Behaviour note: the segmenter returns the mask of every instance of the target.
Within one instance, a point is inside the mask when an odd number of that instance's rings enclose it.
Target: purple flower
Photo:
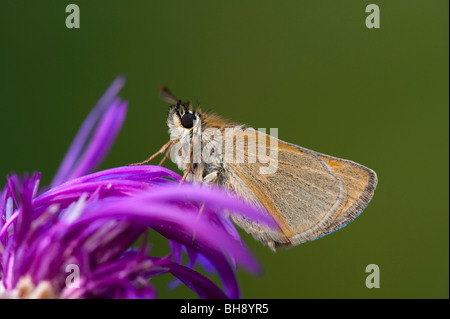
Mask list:
[[[152,277],[167,273],[176,277],[171,286],[182,283],[197,293],[200,298],[240,298],[240,292],[235,273],[238,263],[254,274],[260,272],[260,266],[243,245],[237,232],[225,213],[241,215],[274,226],[274,222],[241,200],[219,190],[204,186],[180,184],[181,176],[160,166],[131,166],[119,167],[90,174],[106,155],[124,121],[127,104],[116,97],[125,81],[119,77],[114,82],[88,116],[69,149],[49,189],[39,191],[40,172],[20,179],[17,175],[9,176],[0,197],[0,298],[154,298],[157,292],[150,282]],[[171,252],[165,256],[152,256],[150,242],[155,230],[169,240]],[[221,281],[221,288],[193,268],[197,265],[209,272],[216,271]],[[182,264],[182,253],[187,254],[187,263]]]

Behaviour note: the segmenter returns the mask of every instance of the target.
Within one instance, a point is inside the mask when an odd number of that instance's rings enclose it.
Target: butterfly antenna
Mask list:
[[[177,99],[170,91],[166,86],[162,85],[160,88],[160,96],[162,100],[171,104],[181,104],[181,100]]]

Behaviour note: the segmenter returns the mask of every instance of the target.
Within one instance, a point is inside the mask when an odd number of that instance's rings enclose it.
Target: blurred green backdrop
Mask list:
[[[165,118],[168,105],[158,98],[159,85],[166,84],[179,97],[196,101],[226,117],[259,128],[278,127],[281,139],[327,154],[356,161],[378,172],[379,183],[373,200],[363,214],[347,227],[319,240],[274,253],[242,232],[244,240],[264,267],[264,274],[257,278],[240,269],[239,276],[244,298],[449,298],[449,216],[448,21],[448,1],[376,1],[381,10],[381,29],[369,29],[365,27],[366,7],[371,1],[145,1],[21,1],[3,0],[0,10],[0,177],[12,172],[42,171],[44,184],[49,183],[80,124],[107,87],[119,73],[128,79],[121,96],[129,101],[129,110],[124,127],[108,157],[100,168],[109,168],[143,160],[168,140]],[[79,4],[81,14],[81,29],[67,29],[65,7],[71,3]],[[366,266],[372,262],[380,266],[380,289],[365,288]],[[157,279],[161,298],[195,297],[185,287],[169,292],[162,287],[169,278]],[[169,249],[156,239],[155,253],[165,254]]]

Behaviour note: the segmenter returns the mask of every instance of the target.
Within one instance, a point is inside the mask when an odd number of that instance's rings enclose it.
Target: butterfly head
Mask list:
[[[201,112],[199,109],[193,110],[192,105],[184,103],[179,100],[176,104],[172,105],[169,109],[167,116],[167,124],[169,128],[169,132],[171,136],[171,139],[176,139],[180,140],[186,136],[186,135],[191,134],[199,128],[201,123]]]

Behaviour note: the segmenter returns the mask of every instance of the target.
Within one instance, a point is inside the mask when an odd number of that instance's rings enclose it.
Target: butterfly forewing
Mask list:
[[[376,182],[376,175],[370,170],[361,165],[352,162],[331,157],[291,144],[287,143],[264,134],[266,139],[266,154],[259,152],[258,157],[259,161],[252,163],[236,157],[233,163],[226,164],[253,192],[260,202],[270,213],[275,219],[280,227],[280,231],[285,238],[284,242],[279,242],[274,238],[275,245],[294,245],[317,238],[328,233],[345,224],[353,218],[366,206],[372,195],[374,186]],[[248,141],[245,150],[246,159],[250,158],[257,149],[251,144],[257,142],[259,138],[253,138],[248,131],[244,133]],[[273,163],[277,163],[277,170],[271,174],[261,174],[260,168],[264,166],[261,162]],[[253,131],[256,136],[264,133]],[[275,139],[277,143],[270,143],[271,139]]]

